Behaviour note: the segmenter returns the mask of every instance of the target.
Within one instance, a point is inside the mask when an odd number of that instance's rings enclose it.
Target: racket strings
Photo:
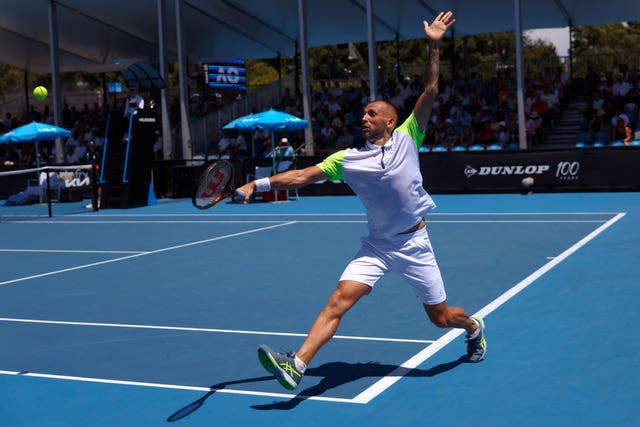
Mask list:
[[[198,207],[209,207],[221,200],[229,190],[231,184],[232,172],[232,168],[228,167],[225,163],[219,163],[209,168],[203,175],[198,184],[194,199],[194,204]]]

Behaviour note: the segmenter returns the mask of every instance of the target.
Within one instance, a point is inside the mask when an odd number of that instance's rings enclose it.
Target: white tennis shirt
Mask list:
[[[394,130],[390,139],[382,147],[366,142],[363,148],[351,148],[336,152],[317,165],[332,180],[344,180],[361,200],[366,210],[370,238],[387,238],[403,232],[419,223],[426,213],[435,207],[435,203],[424,188],[419,164],[418,145],[425,135],[420,130],[413,112],[399,127]]]

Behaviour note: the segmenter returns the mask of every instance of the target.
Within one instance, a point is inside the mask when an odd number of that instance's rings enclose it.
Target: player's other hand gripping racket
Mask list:
[[[235,201],[240,202],[244,201],[244,194],[236,191],[232,188],[233,168],[230,162],[224,160],[220,160],[213,163],[204,171],[198,181],[192,198],[192,202],[195,207],[199,209],[208,209],[227,197],[232,195]]]

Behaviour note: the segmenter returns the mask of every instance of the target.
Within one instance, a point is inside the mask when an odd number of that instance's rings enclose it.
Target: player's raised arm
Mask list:
[[[433,102],[438,94],[439,64],[439,49],[441,40],[448,29],[455,22],[452,11],[439,13],[431,24],[423,20],[424,30],[427,37],[429,54],[426,74],[426,81],[424,91],[419,97],[414,107],[413,111],[421,130],[425,130],[431,114]]]

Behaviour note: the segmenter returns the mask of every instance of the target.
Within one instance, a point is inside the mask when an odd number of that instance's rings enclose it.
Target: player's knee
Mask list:
[[[436,326],[440,328],[445,328],[449,327],[449,322],[447,316],[443,313],[437,313],[439,314],[430,315],[429,317],[432,323]]]
[[[429,306],[425,305],[425,310],[431,322],[436,326],[440,328],[445,328],[449,327],[450,323],[449,315],[449,311],[445,305],[440,304],[435,306]]]
[[[346,304],[345,301],[345,297],[339,289],[333,292],[330,296],[323,310],[328,314],[340,317],[344,313]]]

